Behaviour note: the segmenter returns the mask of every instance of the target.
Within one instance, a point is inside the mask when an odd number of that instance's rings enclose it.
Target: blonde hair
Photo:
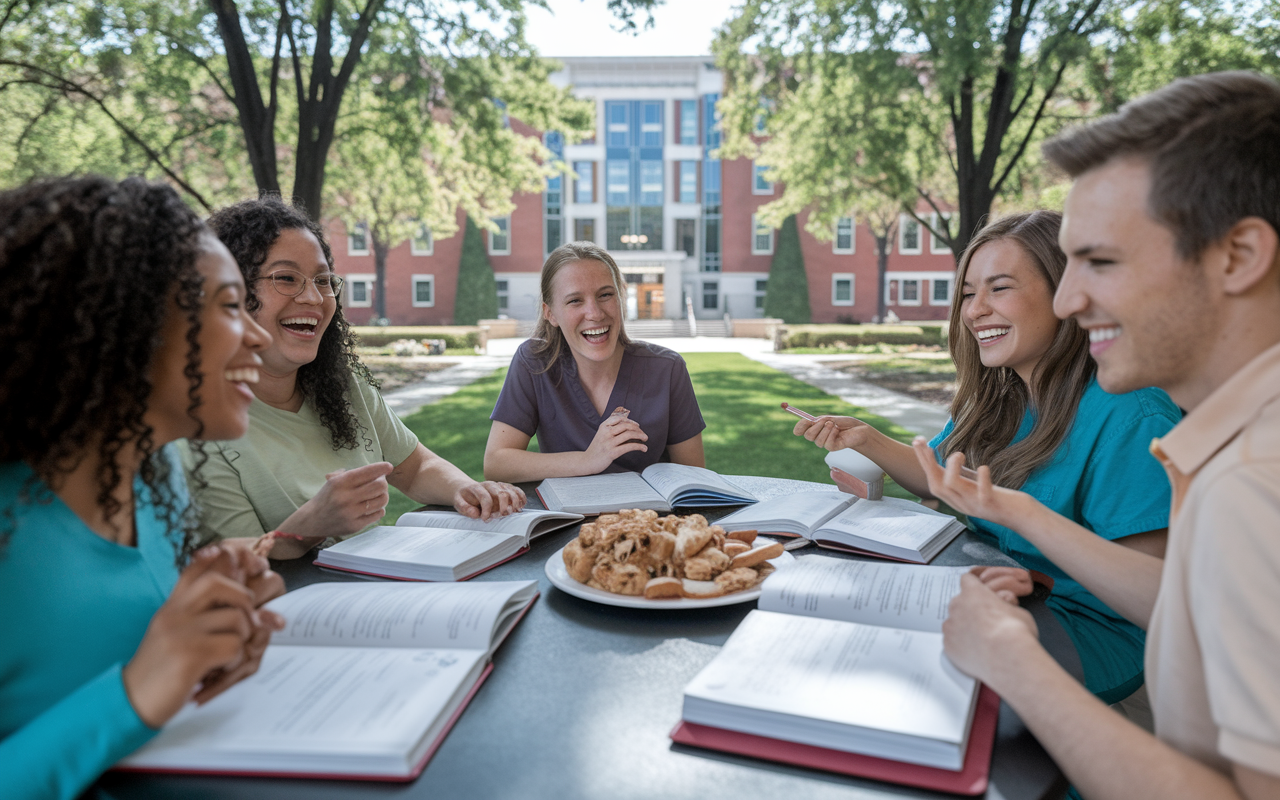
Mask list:
[[[942,447],[944,457],[957,452],[964,453],[968,466],[989,465],[994,484],[1019,489],[1031,474],[1050,460],[1068,434],[1081,399],[1097,368],[1089,353],[1087,333],[1073,320],[1060,321],[1052,343],[1036,364],[1029,386],[1009,367],[988,368],[982,365],[978,343],[965,325],[961,313],[962,289],[973,255],[986,244],[1008,240],[1020,245],[1047,283],[1052,294],[1057,289],[1067,261],[1057,242],[1062,216],[1056,212],[1036,211],[1008,216],[991,223],[976,234],[960,258],[950,314],[949,348],[957,370],[957,390],[950,409],[954,428]],[[1028,408],[1036,416],[1029,436],[1011,446]]]
[[[552,285],[554,278],[562,268],[579,261],[595,261],[604,265],[609,271],[621,306],[626,294],[624,279],[618,266],[606,250],[591,242],[580,241],[563,244],[550,253],[541,269],[540,286],[541,303],[545,306],[553,306]],[[543,308],[533,335],[532,354],[543,362],[540,372],[545,372],[558,362],[567,345],[563,332],[549,321]],[[630,343],[620,314],[616,322],[618,330],[617,342],[620,347]]]

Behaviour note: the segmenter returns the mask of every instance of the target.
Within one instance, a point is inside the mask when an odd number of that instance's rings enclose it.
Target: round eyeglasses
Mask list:
[[[326,297],[338,296],[345,281],[341,277],[333,273],[322,273],[310,278],[299,272],[292,270],[278,270],[270,275],[257,277],[257,281],[270,280],[276,292],[287,297],[297,297],[304,292],[308,281],[312,282],[321,296]]]

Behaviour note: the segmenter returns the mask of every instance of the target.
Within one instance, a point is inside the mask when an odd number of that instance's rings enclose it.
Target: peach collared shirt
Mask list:
[[[1174,490],[1169,538],[1160,588],[1146,639],[1145,668],[1157,736],[1177,749],[1227,774],[1234,762],[1268,774],[1280,775],[1280,344],[1257,356],[1213,393],[1166,436],[1152,443],[1152,451],[1167,469]]]

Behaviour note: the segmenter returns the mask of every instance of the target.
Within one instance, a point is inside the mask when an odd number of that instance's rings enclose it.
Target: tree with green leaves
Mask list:
[[[720,106],[725,137],[724,157],[751,156],[770,166],[772,179],[785,183],[785,197],[764,208],[766,220],[811,207],[815,225],[827,227],[858,204],[859,197],[870,189],[896,202],[960,254],[1002,191],[1008,189],[1024,154],[1046,131],[1046,118],[1053,113],[1064,75],[1088,55],[1092,38],[1103,34],[1116,0],[989,0],[979,3],[958,0],[924,3],[889,0],[748,0],[720,32],[713,47],[727,82]],[[953,205],[959,215],[951,224],[933,224],[932,213],[917,213],[917,202],[938,213]]]
[[[459,268],[455,301],[454,324],[473,325],[482,319],[494,319],[498,313],[496,280],[486,250],[484,239],[479,228],[468,214],[466,223]]]
[[[790,215],[781,224],[771,264],[765,297],[764,313],[766,317],[781,319],[789,324],[802,324],[811,322],[811,311],[807,278],[795,215]]]
[[[513,192],[539,192],[547,178],[563,170],[562,162],[539,160],[543,150],[535,137],[523,136],[508,127],[478,132],[468,128],[468,117],[441,112],[426,121],[416,135],[397,141],[380,127],[381,116],[362,107],[358,96],[352,104],[361,110],[344,120],[342,136],[338,137],[330,163],[326,205],[351,228],[357,225],[366,225],[375,259],[376,286],[375,314],[386,319],[386,259],[391,248],[425,230],[434,239],[451,237],[457,230],[457,211],[460,206],[471,217],[482,219],[490,229],[496,229],[490,219],[511,213]]]
[[[199,142],[232,126],[240,131],[238,153],[219,153],[219,163],[247,161],[257,190],[292,195],[319,218],[329,156],[340,133],[353,87],[365,90],[367,109],[379,116],[379,128],[394,142],[410,141],[439,111],[466,120],[466,127],[488,147],[500,148],[514,141],[502,134],[510,114],[541,130],[561,130],[571,139],[590,124],[590,108],[547,80],[553,65],[538,57],[523,39],[524,9],[521,0],[287,0],[276,3],[254,3],[231,0],[126,0],[29,3],[10,0],[0,8],[0,24],[10,23],[0,46],[0,87],[12,75],[55,95],[76,96],[107,114],[167,176],[206,206],[211,204],[174,166],[165,139]],[[292,190],[284,191],[291,171]],[[4,9],[17,9],[5,20]]]

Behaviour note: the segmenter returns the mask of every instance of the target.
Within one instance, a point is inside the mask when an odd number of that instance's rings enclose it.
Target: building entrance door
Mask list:
[[[664,305],[664,292],[662,283],[642,283],[635,286],[637,301],[636,319],[663,319]]]

